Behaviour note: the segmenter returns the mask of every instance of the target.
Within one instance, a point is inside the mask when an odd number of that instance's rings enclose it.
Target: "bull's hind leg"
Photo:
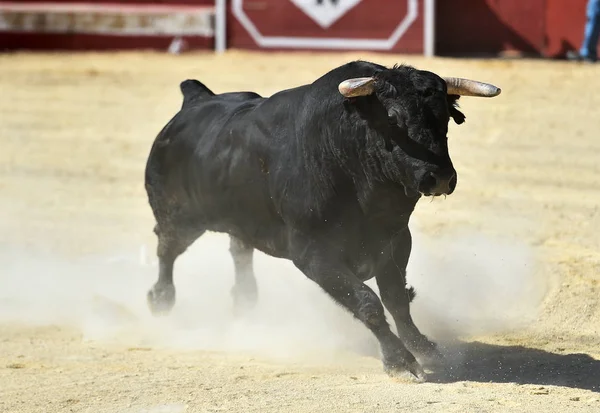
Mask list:
[[[153,315],[161,315],[168,314],[175,304],[175,289],[173,281],[173,269],[175,261],[191,244],[205,232],[203,229],[194,229],[193,226],[179,225],[174,225],[170,223],[157,224],[154,230],[158,237],[158,241],[157,254],[159,262],[159,273],[157,281],[147,294],[147,302]]]
[[[230,252],[233,259],[235,270],[235,282],[231,292],[234,303],[234,310],[237,316],[254,307],[257,301],[257,284],[253,269],[253,255],[254,249],[250,246],[234,236],[230,236]]]

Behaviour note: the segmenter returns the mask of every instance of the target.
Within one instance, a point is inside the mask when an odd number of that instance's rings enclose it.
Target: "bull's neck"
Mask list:
[[[412,211],[419,198],[418,194],[408,193],[402,183],[405,179],[402,168],[397,165],[388,149],[386,149],[382,138],[376,134],[364,120],[359,118],[356,114],[333,108],[330,113],[334,113],[338,122],[329,122],[319,126],[318,145],[309,145],[313,151],[318,151],[312,155],[318,160],[322,170],[336,169],[347,178],[348,184],[353,186],[362,205],[370,204],[373,200],[387,197],[394,200],[395,207]]]

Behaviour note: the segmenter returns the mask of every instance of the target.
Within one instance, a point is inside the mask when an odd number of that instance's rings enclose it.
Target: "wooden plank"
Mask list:
[[[209,37],[214,36],[213,23],[214,8],[205,6],[196,7],[188,6],[142,5],[132,5],[69,3],[40,3],[0,3],[0,31],[16,33],[71,33],[117,35],[149,35],[153,36],[170,35],[198,36]]]

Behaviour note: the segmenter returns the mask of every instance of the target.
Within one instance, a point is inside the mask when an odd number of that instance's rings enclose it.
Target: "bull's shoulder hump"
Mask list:
[[[188,79],[180,82],[180,89],[184,97],[189,96],[197,96],[201,95],[208,96],[215,96],[214,92],[201,82],[195,79]]]
[[[183,102],[182,107],[185,107],[198,100],[215,96],[214,92],[205,85],[199,81],[194,79],[187,79],[180,83],[180,89],[183,96]]]

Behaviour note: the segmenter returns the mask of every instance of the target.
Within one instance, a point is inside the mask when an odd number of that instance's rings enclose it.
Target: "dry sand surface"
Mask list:
[[[0,56],[0,348],[0,412],[377,412],[400,411],[441,412],[600,412],[600,95],[596,93],[600,67],[559,62],[444,59],[368,54],[258,54],[231,51],[222,56],[200,53],[173,56],[151,53],[55,55],[11,54]],[[408,280],[419,292],[412,309],[418,326],[440,343],[447,358],[446,369],[433,373],[427,384],[389,378],[383,373],[376,342],[365,329],[334,304],[288,262],[257,254],[256,265],[261,304],[245,320],[233,320],[229,292],[234,275],[226,237],[212,233],[199,240],[176,264],[178,303],[169,318],[152,319],[145,305],[145,294],[157,276],[152,216],[143,187],[143,169],[153,138],[180,106],[179,81],[196,77],[218,92],[249,89],[265,94],[311,81],[338,64],[359,57],[387,64],[405,62],[446,75],[469,77],[498,84],[504,92],[495,99],[462,98],[467,123],[451,126],[450,150],[460,178],[457,191],[446,199],[422,199],[412,220],[415,243]]]

